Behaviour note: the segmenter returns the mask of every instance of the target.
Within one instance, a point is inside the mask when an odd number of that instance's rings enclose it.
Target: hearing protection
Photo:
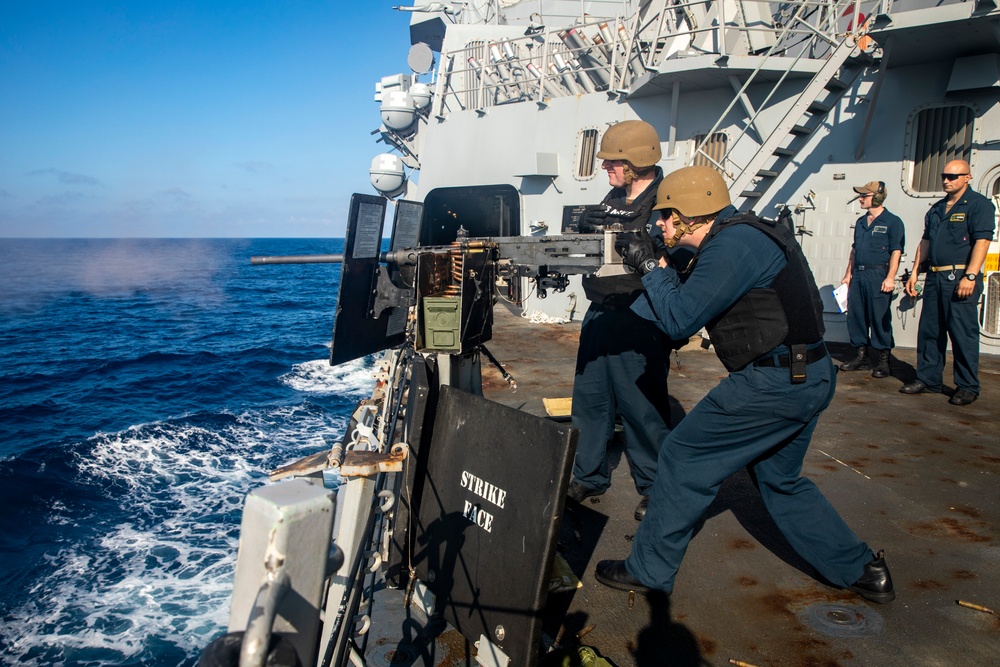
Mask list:
[[[879,180],[878,185],[878,189],[873,195],[872,200],[872,204],[874,207],[878,207],[882,205],[886,198],[887,194],[885,188],[885,183]]]

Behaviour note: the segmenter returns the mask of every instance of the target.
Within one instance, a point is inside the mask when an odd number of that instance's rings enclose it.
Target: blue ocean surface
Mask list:
[[[324,435],[341,436],[356,402],[370,394],[373,386],[371,358],[330,368],[328,361],[340,265],[250,266],[250,256],[340,253],[343,240],[264,239],[256,240],[0,240],[0,544],[0,653],[4,664],[63,665],[194,665],[202,649],[226,628],[243,495],[265,482],[268,470],[324,448]]]

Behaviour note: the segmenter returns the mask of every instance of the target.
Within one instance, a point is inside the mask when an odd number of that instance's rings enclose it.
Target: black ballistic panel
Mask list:
[[[333,333],[330,363],[334,365],[403,344],[405,337],[406,308],[388,308],[376,318],[372,311],[372,295],[380,268],[379,263],[386,203],[385,198],[368,195],[352,194]]]
[[[542,618],[557,538],[578,435],[571,427],[528,414],[444,385],[440,394],[420,507],[413,561],[419,578],[434,592],[447,620],[472,643],[484,635],[503,650],[513,665],[534,666],[539,654]]]
[[[390,250],[400,250],[417,247],[419,243],[421,221],[423,209],[423,203],[399,199],[396,204]]]
[[[404,200],[397,200],[395,208],[395,212],[391,238],[390,250],[394,251],[415,248],[419,245],[420,230],[423,210],[423,203]],[[394,282],[412,287],[415,281],[416,266],[395,266],[389,268],[393,273]]]

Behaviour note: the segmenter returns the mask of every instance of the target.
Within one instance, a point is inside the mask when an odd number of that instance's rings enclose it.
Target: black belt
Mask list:
[[[753,362],[753,366],[764,367],[776,367],[789,368],[791,365],[791,353],[774,354],[764,357],[758,359]],[[805,360],[806,364],[810,364],[827,356],[828,352],[824,344],[811,349],[807,349],[805,355]]]
[[[886,264],[868,264],[866,265],[857,265],[855,268],[856,271],[862,271],[871,270],[886,271],[888,267]]]

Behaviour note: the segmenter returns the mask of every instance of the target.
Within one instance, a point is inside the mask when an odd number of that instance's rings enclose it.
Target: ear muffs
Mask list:
[[[879,181],[879,186],[877,191],[873,194],[872,201],[872,205],[875,207],[881,206],[885,200],[887,195],[884,182]]]

